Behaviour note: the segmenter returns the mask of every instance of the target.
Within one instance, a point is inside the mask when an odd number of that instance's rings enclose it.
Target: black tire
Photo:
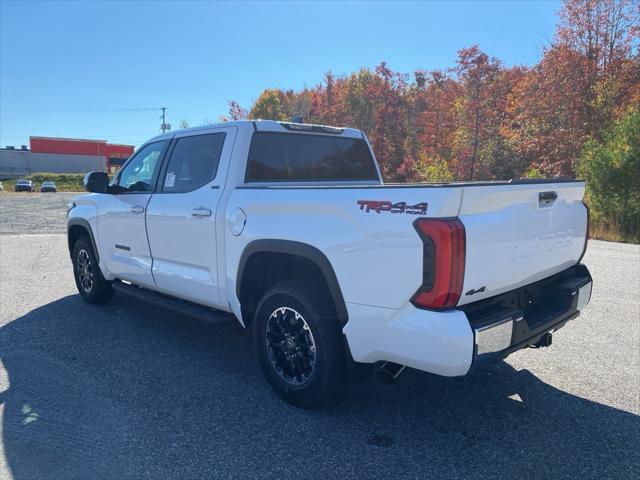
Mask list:
[[[104,279],[100,270],[90,239],[86,236],[81,236],[75,243],[72,252],[72,260],[74,272],[74,277],[77,288],[82,298],[87,302],[93,304],[101,304],[109,301],[114,296],[114,291],[110,282]]]
[[[318,289],[316,284],[297,281],[284,281],[269,289],[262,297],[256,310],[253,325],[254,348],[264,375],[276,393],[289,403],[302,408],[313,408],[320,407],[341,394],[345,387],[347,375],[345,347],[342,338],[341,330],[329,299],[317,294]],[[281,335],[284,329],[291,329],[287,338]]]

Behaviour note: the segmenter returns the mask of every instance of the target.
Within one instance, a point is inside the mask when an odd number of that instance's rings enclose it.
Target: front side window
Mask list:
[[[179,138],[175,144],[168,163],[162,184],[162,192],[171,193],[183,193],[195,190],[208,183],[215,178],[225,138],[225,133],[212,133]]]
[[[148,192],[153,190],[155,176],[158,170],[160,162],[160,156],[165,145],[166,141],[160,141],[148,145],[144,147],[136,153],[130,162],[123,168],[116,184],[121,191],[136,192]]]
[[[248,161],[245,181],[250,182],[276,182],[280,181],[291,182],[316,181],[378,181],[379,177],[370,151],[364,140],[330,135],[288,134],[265,132],[258,132],[253,135]]]

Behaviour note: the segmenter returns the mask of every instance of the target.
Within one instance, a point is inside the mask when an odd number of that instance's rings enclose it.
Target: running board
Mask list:
[[[185,300],[157,292],[132,284],[125,283],[116,279],[112,285],[116,291],[162,308],[211,323],[218,324],[229,323],[233,317],[225,312],[220,311]]]

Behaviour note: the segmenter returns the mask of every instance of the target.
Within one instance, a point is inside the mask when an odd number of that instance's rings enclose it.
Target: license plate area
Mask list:
[[[504,294],[460,307],[466,314],[476,335],[481,335],[482,340],[491,339],[486,341],[487,353],[495,350],[495,345],[504,345],[508,329],[511,329],[511,337],[507,347],[524,343],[559,324],[565,319],[575,316],[575,312],[585,307],[589,300],[591,291],[591,277],[586,267],[579,264],[551,277]],[[501,326],[502,320],[510,319],[505,326]],[[493,327],[501,327],[493,332]]]

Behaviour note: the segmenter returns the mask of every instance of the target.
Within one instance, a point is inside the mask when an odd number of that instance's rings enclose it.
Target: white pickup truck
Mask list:
[[[170,132],[153,138],[138,149],[110,184],[104,172],[87,173],[84,187],[92,193],[75,198],[68,211],[68,241],[77,288],[85,301],[98,304],[110,300],[116,290],[192,315],[216,319],[221,311],[232,313],[244,328],[252,328],[255,352],[265,376],[276,392],[288,401],[302,407],[320,406],[337,395],[364,364],[379,365],[381,374],[393,379],[408,367],[446,376],[462,376],[485,361],[498,359],[527,346],[549,346],[552,332],[578,316],[590,299],[592,278],[581,260],[586,249],[588,216],[582,200],[585,184],[578,180],[550,180],[398,185],[383,184],[374,155],[364,133],[354,129],[271,121],[243,121]]]

